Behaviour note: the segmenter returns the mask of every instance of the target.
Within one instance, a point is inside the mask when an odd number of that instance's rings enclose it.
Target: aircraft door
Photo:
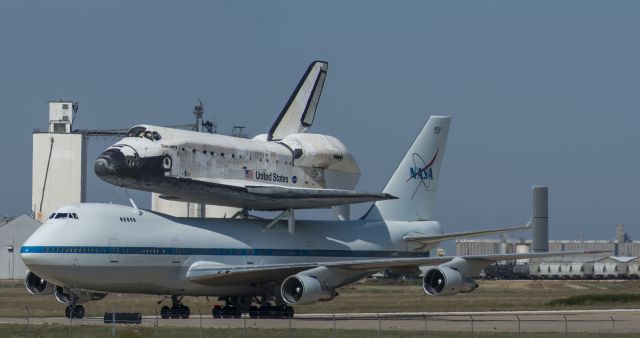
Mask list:
[[[180,249],[179,240],[177,239],[172,239],[172,252],[173,250],[172,259],[172,263],[180,263]]]
[[[314,244],[313,241],[306,241],[306,250],[307,248],[306,261],[309,262],[314,262],[318,260],[318,251],[314,248]]]
[[[118,263],[119,261],[118,248],[118,239],[116,238],[110,238],[109,241],[110,259],[110,263]]]
[[[255,258],[254,253],[253,242],[249,240],[245,241],[244,241],[247,246],[247,253],[245,256],[246,260],[245,261],[246,264],[255,264]]]

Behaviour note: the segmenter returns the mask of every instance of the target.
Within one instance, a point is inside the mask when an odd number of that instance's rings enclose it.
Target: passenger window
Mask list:
[[[153,132],[153,139],[156,141],[160,140],[161,138],[160,134],[157,132]]]

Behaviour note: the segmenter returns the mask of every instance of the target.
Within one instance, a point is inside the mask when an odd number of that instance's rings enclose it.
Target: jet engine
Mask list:
[[[53,293],[55,286],[38,276],[34,273],[28,270],[25,280],[25,286],[27,290],[30,294],[37,295],[48,295]]]
[[[65,287],[61,286],[55,286],[54,291],[55,298],[61,303],[68,304],[72,303],[73,297],[77,297],[76,303],[84,303],[89,301],[100,300],[104,298],[108,294],[104,293],[89,292],[84,290],[74,291],[73,292],[69,289]]]
[[[289,304],[298,304],[302,305],[307,304],[311,304],[321,300],[330,300],[335,297],[336,292],[326,287],[316,278],[303,274],[297,274],[289,277],[284,280],[281,286],[281,294],[284,301]]]
[[[453,295],[462,292],[470,292],[476,289],[478,285],[472,277],[464,276],[459,272],[447,266],[440,266],[429,269],[425,273],[423,279],[423,289],[427,294],[437,296]]]

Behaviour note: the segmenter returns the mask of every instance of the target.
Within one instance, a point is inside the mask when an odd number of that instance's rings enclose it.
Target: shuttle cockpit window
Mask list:
[[[132,127],[127,134],[127,137],[142,137],[142,134],[147,130],[145,129],[147,128],[138,126],[136,127]]]
[[[145,131],[143,135],[143,137],[144,137],[152,141],[157,141],[161,139],[160,135],[158,132],[154,131]]]
[[[161,138],[160,134],[156,131],[147,130],[145,127],[137,126],[136,127],[132,127],[127,133],[127,137],[131,137],[146,138],[152,141],[157,141],[161,139]]]

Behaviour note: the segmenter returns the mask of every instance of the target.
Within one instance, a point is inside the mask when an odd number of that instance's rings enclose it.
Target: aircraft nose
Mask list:
[[[120,174],[125,167],[125,158],[124,154],[120,151],[116,149],[108,149],[95,161],[94,166],[94,171],[98,177],[104,178],[112,176],[116,176]]]

